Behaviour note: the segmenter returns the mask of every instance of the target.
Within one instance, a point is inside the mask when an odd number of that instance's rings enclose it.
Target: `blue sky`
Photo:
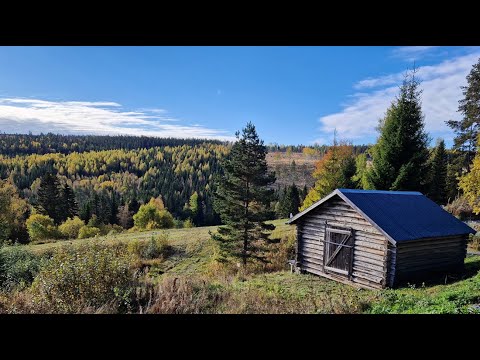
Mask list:
[[[415,47],[0,47],[0,132],[41,132],[117,134],[233,139],[234,133],[249,121],[253,121],[265,143],[296,144],[331,143],[335,127],[340,137],[356,144],[373,143],[377,136],[375,126],[397,93],[403,74],[415,61],[422,83],[426,127],[432,138],[443,137],[449,145],[454,134],[444,125],[445,120],[458,119],[457,106],[466,77],[472,66],[480,57],[480,47],[444,47],[419,46]]]

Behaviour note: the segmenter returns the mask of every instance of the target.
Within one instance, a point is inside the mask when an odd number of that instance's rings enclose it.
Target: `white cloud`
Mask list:
[[[36,133],[43,132],[118,135],[123,134],[186,138],[190,137],[219,139],[224,140],[234,140],[235,138],[223,130],[207,128],[201,125],[181,125],[173,122],[180,122],[180,120],[169,116],[164,109],[145,109],[134,111],[125,111],[120,104],[113,102],[56,101],[50,101],[39,99],[15,98],[0,98],[0,128],[3,133],[25,133],[29,131]]]
[[[446,126],[445,121],[452,119],[459,119],[461,115],[457,112],[458,101],[462,96],[461,86],[466,84],[466,76],[470,72],[472,65],[478,61],[480,53],[475,53],[446,60],[436,65],[420,67],[417,74],[422,83],[422,107],[425,117],[426,129],[433,138],[442,137],[449,142],[455,134]],[[405,72],[393,74],[388,74],[380,77],[363,80],[353,86],[357,89],[370,89],[370,92],[354,93],[350,102],[346,104],[340,112],[324,116],[319,119],[322,133],[332,134],[335,127],[342,138],[347,138],[357,143],[367,142],[377,136],[376,127],[379,119],[383,117],[387,109],[398,93],[399,88]]]
[[[406,46],[397,48],[392,51],[392,56],[403,59],[403,60],[411,62],[419,59],[430,53],[438,48],[438,46]]]

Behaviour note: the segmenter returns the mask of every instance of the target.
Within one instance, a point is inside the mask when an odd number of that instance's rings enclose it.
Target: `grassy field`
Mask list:
[[[225,271],[215,265],[216,246],[210,239],[209,231],[216,231],[216,226],[203,228],[177,229],[136,233],[128,233],[92,239],[53,242],[44,244],[24,246],[31,251],[39,255],[69,244],[76,246],[96,243],[111,244],[134,241],[145,243],[159,234],[166,234],[173,251],[162,259],[145,260],[146,274],[149,283],[156,288],[154,298],[147,301],[154,304],[147,311],[162,313],[418,313],[471,313],[480,312],[478,305],[480,301],[480,256],[469,256],[466,260],[466,273],[460,278],[448,277],[444,283],[411,284],[399,289],[375,291],[355,288],[313,275],[289,273],[287,263],[272,271],[256,271],[246,274]],[[273,222],[277,227],[272,236],[276,238],[291,239],[294,233],[294,228],[285,224],[285,220],[277,220]]]

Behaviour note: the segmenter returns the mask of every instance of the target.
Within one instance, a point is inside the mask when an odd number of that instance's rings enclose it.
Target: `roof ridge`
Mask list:
[[[350,189],[340,188],[337,190],[343,193],[357,193],[376,194],[380,194],[401,195],[424,195],[420,192],[416,191],[399,191],[379,190],[372,190],[354,189]]]

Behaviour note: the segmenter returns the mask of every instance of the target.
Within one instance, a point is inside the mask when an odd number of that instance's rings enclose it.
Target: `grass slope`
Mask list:
[[[186,284],[192,279],[200,277],[200,285],[196,285],[200,294],[222,298],[207,306],[205,312],[234,313],[466,313],[479,312],[477,305],[480,301],[480,256],[469,256],[466,260],[466,272],[462,278],[448,278],[446,283],[414,284],[398,289],[374,290],[358,289],[317,276],[290,273],[285,265],[285,271],[232,276],[226,280],[209,267],[215,252],[215,246],[210,240],[209,231],[216,231],[216,226],[186,229],[171,229],[165,231],[174,250],[173,254],[160,262],[152,262],[147,276],[156,284],[169,279],[179,279]],[[128,233],[98,238],[105,243],[126,242],[132,240],[147,241],[153,236],[157,235],[161,231],[151,231],[138,233]],[[33,252],[39,254],[69,243],[76,244],[87,244],[94,241],[92,238],[83,240],[63,241],[25,247]],[[285,224],[285,220],[277,220],[273,222],[276,226],[273,236],[280,237],[293,234],[295,228]]]

